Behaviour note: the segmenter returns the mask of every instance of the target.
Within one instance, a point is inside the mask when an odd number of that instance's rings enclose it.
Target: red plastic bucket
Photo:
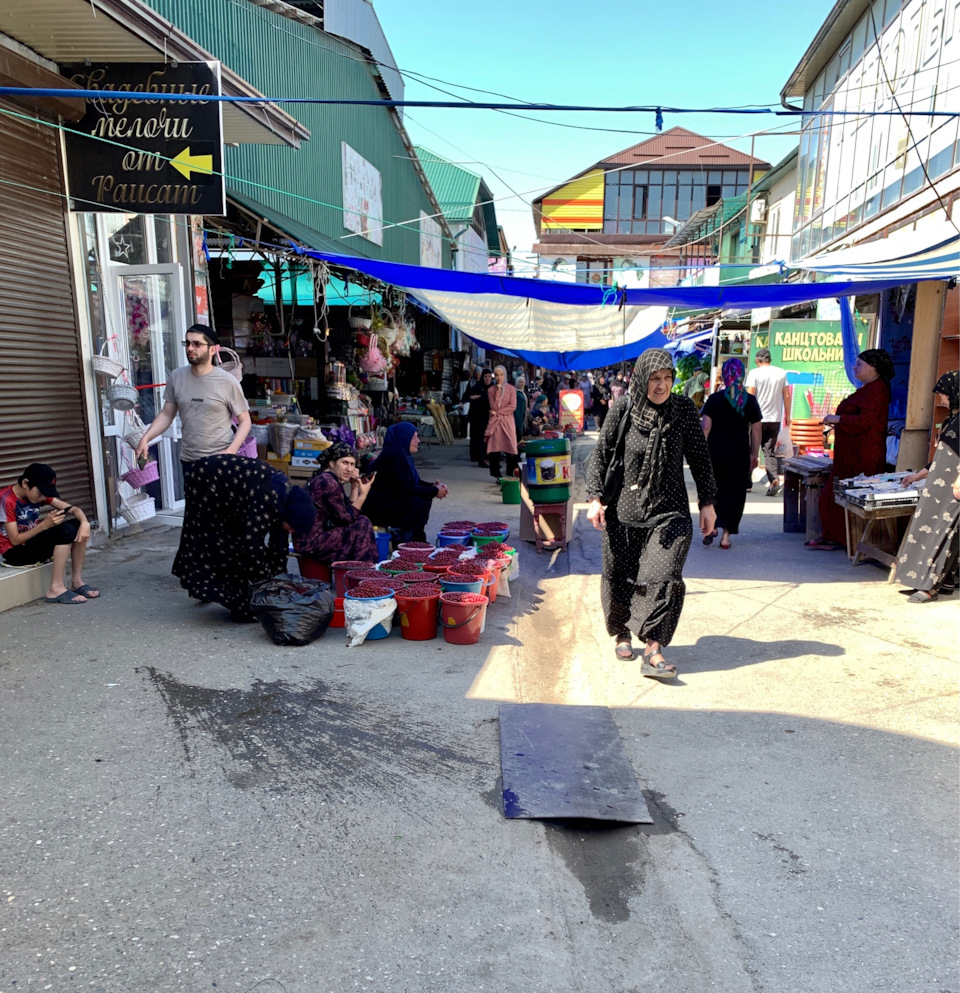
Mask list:
[[[463,645],[476,644],[479,640],[484,621],[488,598],[480,594],[455,594],[445,593],[440,596],[440,622],[443,628],[445,642],[450,644]],[[458,602],[456,598],[462,597],[468,602]]]
[[[308,578],[320,580],[328,583],[332,582],[331,572],[328,564],[319,561],[303,553],[299,559],[300,574],[304,578]]]
[[[362,562],[355,560],[332,562],[331,567],[336,596],[342,598],[345,594],[344,578],[347,572],[354,569],[365,568],[373,565],[372,563]]]
[[[332,628],[345,628],[345,617],[343,607],[344,602],[343,598],[335,598],[335,605],[333,618],[329,626]]]
[[[380,572],[371,566],[361,569],[355,569],[346,573],[343,578],[343,583],[345,594],[349,592],[365,580],[372,579],[381,578]]]
[[[400,625],[401,637],[406,640],[421,641],[435,639],[437,635],[439,594],[434,596],[414,598],[404,597],[402,591],[397,591],[395,598],[398,604],[394,620]]]

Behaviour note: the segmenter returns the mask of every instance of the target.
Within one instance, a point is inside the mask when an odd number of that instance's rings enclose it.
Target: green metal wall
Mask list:
[[[276,210],[340,243],[342,252],[419,265],[419,212],[435,213],[388,111],[384,108],[328,105],[287,104],[282,107],[310,130],[313,137],[296,150],[286,146],[252,145],[224,149],[228,188]],[[213,2],[190,0],[144,0],[152,7],[267,96],[382,99],[360,51],[325,33],[242,0]],[[378,168],[382,176],[384,230],[382,247],[348,231],[342,224],[341,140]],[[413,220],[409,228],[385,228],[390,223]],[[449,266],[449,246],[444,247],[444,266]]]

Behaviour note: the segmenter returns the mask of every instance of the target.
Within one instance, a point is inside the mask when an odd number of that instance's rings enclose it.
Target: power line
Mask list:
[[[632,113],[668,114],[769,115],[778,117],[859,116],[881,117],[909,115],[950,118],[960,117],[960,111],[902,110],[881,110],[863,111],[733,107],[684,108],[659,105],[634,105],[612,106],[542,103],[509,103],[454,101],[394,100],[371,100],[342,98],[251,96],[219,94],[171,93],[137,90],[118,93],[116,99],[179,103],[188,102],[202,102],[232,104],[281,104],[335,106],[364,106],[394,108],[413,107],[438,109],[493,110],[532,110],[545,112]],[[0,86],[0,96],[27,98],[57,98],[111,101],[113,91],[102,89],[74,89],[54,87],[22,87]]]

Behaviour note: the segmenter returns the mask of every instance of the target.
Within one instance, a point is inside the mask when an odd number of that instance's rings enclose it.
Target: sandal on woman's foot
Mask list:
[[[841,550],[844,546],[839,543],[823,539],[814,539],[804,543],[805,547],[817,550],[834,551]]]
[[[615,653],[618,660],[628,661],[634,659],[634,650],[630,639],[620,639],[616,644]]]
[[[718,534],[718,530],[714,530],[708,534],[703,537],[703,545],[707,546],[711,545]]]
[[[907,603],[926,603],[934,601],[938,598],[938,590],[927,591],[917,589],[909,597]]]
[[[662,653],[659,649],[649,653],[643,651],[642,656],[641,675],[646,677],[662,679],[671,679],[676,677],[677,673],[676,667],[664,658]],[[658,655],[659,655],[661,660],[657,663],[653,663],[649,660]]]

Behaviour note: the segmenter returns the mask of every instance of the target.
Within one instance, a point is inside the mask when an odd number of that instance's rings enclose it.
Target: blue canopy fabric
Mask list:
[[[909,276],[887,274],[883,279],[869,279],[870,266],[863,266],[864,278],[812,283],[744,284],[639,288],[600,287],[575,283],[429,268],[302,249],[302,253],[340,267],[355,269],[379,280],[404,289],[453,326],[457,327],[483,348],[502,352],[550,369],[575,370],[605,366],[632,359],[650,347],[662,347],[668,340],[659,328],[660,321],[643,320],[643,308],[694,307],[704,311],[783,307],[819,299],[874,294],[916,279],[945,278],[940,269]],[[546,304],[571,306],[569,333],[563,341],[557,339],[554,309],[541,334],[529,301],[542,301]],[[531,316],[518,333],[515,306],[511,318],[499,323],[493,297],[511,297],[526,300]],[[489,306],[490,321],[478,329],[476,317],[478,307]],[[458,311],[471,314],[474,324],[468,329],[458,324]],[[532,346],[539,340],[550,345],[544,351]],[[599,318],[609,309],[606,323]],[[475,299],[484,294],[489,302]],[[597,342],[597,347],[588,347],[591,340]],[[458,307],[456,295],[463,297]]]

